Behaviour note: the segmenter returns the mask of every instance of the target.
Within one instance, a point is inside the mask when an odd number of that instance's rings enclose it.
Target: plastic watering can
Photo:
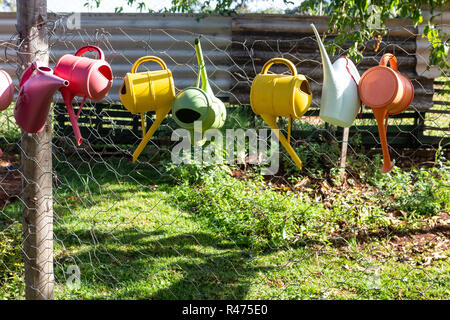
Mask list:
[[[163,60],[154,56],[146,56],[137,60],[132,67],[131,72],[126,74],[122,85],[119,91],[121,101],[127,110],[134,114],[141,113],[141,120],[143,136],[142,140],[133,154],[133,162],[135,162],[146,145],[172,107],[172,103],[175,96],[175,87],[171,71],[167,67]],[[152,61],[156,62],[161,66],[162,70],[142,72],[136,72],[139,65],[147,61]],[[149,130],[145,133],[145,122],[144,113],[150,111],[156,111],[156,118]]]
[[[4,110],[9,107],[12,101],[14,94],[14,88],[12,80],[8,73],[2,70],[0,70],[0,111]],[[3,153],[1,149],[0,150],[0,157],[2,157]]]
[[[388,53],[383,55],[378,66],[373,67],[367,70],[362,76],[359,85],[359,93],[362,101],[371,108],[377,121],[383,155],[383,166],[380,172],[385,173],[390,171],[394,165],[391,161],[389,154],[386,134],[387,128],[388,116],[400,113],[409,107],[414,97],[414,88],[409,78],[397,71],[397,60],[394,55]],[[390,62],[391,68],[387,67],[388,62]]]
[[[251,106],[254,113],[261,116],[274,132],[300,170],[302,167],[302,162],[290,144],[291,118],[298,119],[307,111],[311,103],[312,96],[309,83],[304,75],[298,74],[296,68],[292,62],[283,58],[272,58],[263,67],[261,73],[256,76],[251,86],[250,99]],[[278,116],[289,118],[289,128],[288,139],[280,132],[276,122]],[[289,68],[291,75],[273,74],[266,73],[273,64],[283,64]]]
[[[102,50],[96,46],[89,45],[81,47],[74,55],[67,54],[60,58],[55,67],[54,74],[69,81],[69,86],[60,89],[62,95],[69,114],[69,116],[74,132],[78,146],[82,143],[82,139],[79,127],[77,121],[86,98],[96,101],[102,100],[107,94],[112,85],[113,77],[112,71],[110,66],[104,59],[104,54]],[[72,101],[76,95],[84,98],[76,116],[73,109]],[[98,59],[93,59],[81,56],[88,51],[96,51],[98,54]]]
[[[322,59],[323,69],[323,82],[320,109],[320,118],[324,121],[336,126],[345,127],[351,126],[357,114],[361,107],[361,103],[358,92],[358,84],[360,80],[360,76],[355,66],[352,61],[345,57],[341,57],[332,64],[314,24],[310,24],[315,34],[318,43]]]
[[[37,62],[33,62],[25,71],[20,82],[20,90],[16,102],[14,110],[14,116],[18,125],[25,131],[29,133],[34,133],[41,132],[45,125],[49,112],[54,93],[61,88],[65,88],[69,86],[69,82],[66,80],[54,75],[52,69],[45,66],[40,66]]]
[[[191,140],[192,144],[202,145],[205,141],[204,138],[199,141],[194,141],[194,121],[201,121],[202,125],[201,130],[201,134],[208,129],[213,128],[221,128],[225,122],[226,118],[226,110],[225,106],[221,100],[215,97],[213,92],[209,84],[199,38],[195,39],[195,47],[199,70],[196,87],[189,87],[179,92],[173,101],[172,110],[173,117],[176,123],[182,128],[189,130],[191,134]]]
[[[0,111],[5,110],[11,104],[14,94],[14,88],[12,80],[8,73],[2,70],[0,70]]]

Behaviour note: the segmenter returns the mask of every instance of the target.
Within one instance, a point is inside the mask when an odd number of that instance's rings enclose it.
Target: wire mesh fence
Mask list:
[[[138,16],[133,24],[122,25],[110,17],[98,16],[106,25],[102,29],[82,22],[78,28],[67,29],[66,16],[53,14],[47,24],[51,68],[64,53],[73,53],[84,44],[96,45],[103,49],[114,74],[114,86],[107,98],[99,103],[87,100],[79,119],[83,143],[77,147],[66,109],[58,92],[54,97],[52,146],[53,212],[53,260],[55,297],[61,299],[121,298],[126,299],[262,299],[447,298],[449,293],[449,260],[450,232],[448,208],[448,131],[449,123],[447,77],[434,82],[419,76],[414,71],[416,29],[404,24],[400,27],[408,35],[387,37],[357,65],[360,72],[377,63],[385,51],[398,54],[399,70],[411,78],[417,93],[411,109],[389,119],[388,138],[392,158],[396,160],[395,170],[381,175],[381,153],[376,123],[369,108],[365,107],[350,130],[346,160],[342,162],[343,129],[325,124],[319,117],[322,65],[316,40],[311,34],[291,34],[284,40],[264,32],[236,31],[233,35],[203,31],[201,21],[193,31],[176,28],[177,18],[171,17],[173,25],[161,27],[142,27]],[[139,117],[128,112],[120,103],[118,91],[124,75],[141,55],[154,55],[162,58],[173,72],[177,91],[196,83],[198,73],[193,40],[201,36],[212,91],[227,104],[227,120],[221,131],[242,129],[241,133],[263,129],[271,136],[267,124],[252,112],[249,102],[250,86],[265,61],[272,57],[283,57],[291,60],[310,82],[313,95],[312,107],[303,117],[293,122],[291,144],[304,163],[301,171],[281,146],[277,172],[270,175],[263,175],[261,169],[271,164],[265,161],[271,156],[271,140],[260,136],[257,145],[266,145],[263,152],[249,155],[251,140],[245,140],[244,153],[235,147],[223,157],[233,161],[216,164],[197,162],[174,164],[170,155],[180,142],[174,133],[178,127],[171,114],[167,117],[135,163],[131,162],[133,152],[142,137]],[[0,114],[2,126],[0,233],[0,298],[24,299],[25,289],[23,256],[27,254],[22,230],[23,188],[32,182],[25,180],[20,162],[23,136],[15,122],[12,106]],[[16,79],[20,79],[23,70],[17,67],[16,53],[20,46],[16,33],[0,44],[4,52],[2,66],[16,69]],[[284,134],[288,133],[288,122],[280,118],[278,124]],[[192,147],[192,159],[197,151],[203,158],[205,150]],[[150,112],[146,117],[148,130],[154,118]],[[344,55],[348,47],[342,46],[338,55]],[[82,99],[76,98],[73,105],[80,105]]]

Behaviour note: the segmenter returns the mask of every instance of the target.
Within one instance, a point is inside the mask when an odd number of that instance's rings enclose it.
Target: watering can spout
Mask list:
[[[152,136],[153,136],[155,132],[171,109],[171,105],[167,105],[169,106],[164,106],[156,110],[155,120],[154,122],[150,128],[145,134],[143,138],[136,149],[133,154],[132,161],[134,163],[142,152],[144,148],[147,144]],[[145,129],[144,127],[143,130]]]
[[[56,76],[52,76],[49,80],[50,80],[48,84],[47,83],[47,88],[48,92],[52,94],[52,95],[59,89],[67,87],[69,85],[69,81],[62,79]]]
[[[213,95],[212,89],[211,88],[209,84],[208,78],[205,65],[203,54],[200,42],[200,38],[196,38],[194,43],[195,47],[196,55],[199,67],[199,78],[197,82],[201,81],[201,89],[208,93],[209,94]],[[199,83],[197,83],[197,88],[199,85]]]
[[[77,144],[77,145],[81,145],[82,141],[82,138],[80,130],[78,124],[78,119],[79,113],[75,115],[72,103],[74,96],[71,90],[66,87],[64,87],[60,89],[60,91],[62,96],[68,112],[70,121],[72,125],[74,132]],[[80,109],[81,111],[82,105],[81,104],[79,111]],[[84,103],[84,98],[83,101]]]
[[[47,81],[43,82],[42,92],[45,92],[45,95],[53,96],[53,95],[57,90],[68,86],[69,85],[69,81],[63,79],[57,76],[55,76],[51,74],[47,74],[46,76],[46,80]]]
[[[331,61],[328,55],[318,32],[313,23],[311,26],[315,34],[318,43],[321,56],[323,62],[324,86],[335,85],[334,69],[332,65]],[[327,82],[332,82],[330,83]]]
[[[280,131],[276,123],[276,118],[278,117],[268,114],[260,114],[263,119],[269,126],[273,131],[278,139],[284,147],[295,163],[300,170],[302,169],[302,162],[297,154],[290,144],[289,142]]]
[[[34,84],[30,88],[32,87],[33,89],[38,87],[40,91],[43,96],[52,96],[56,91],[62,87],[67,87],[70,82],[53,74],[53,70],[50,68],[45,66],[41,66],[35,62],[25,71],[22,77],[19,86],[21,89],[30,78],[35,70],[37,75],[41,76],[39,82],[36,81],[30,82]]]
[[[381,173],[386,173],[390,171],[395,166],[391,161],[388,148],[387,137],[386,133],[387,129],[387,121],[388,113],[387,109],[373,109],[374,115],[377,122],[379,133],[381,146],[382,146],[383,161],[383,165],[381,169]]]

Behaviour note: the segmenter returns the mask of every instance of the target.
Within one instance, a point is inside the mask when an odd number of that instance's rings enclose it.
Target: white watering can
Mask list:
[[[361,107],[361,103],[358,92],[358,84],[361,77],[352,61],[345,57],[341,57],[332,64],[326,52],[325,48],[313,23],[311,26],[316,36],[318,42],[322,60],[323,68],[323,83],[320,110],[320,118],[324,121],[336,126],[345,127],[351,126],[358,112]]]

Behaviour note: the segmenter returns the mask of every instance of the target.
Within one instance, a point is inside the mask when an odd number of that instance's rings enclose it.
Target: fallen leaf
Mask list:
[[[306,177],[301,180],[301,181],[296,184],[295,184],[294,188],[298,189],[304,187],[309,186],[311,183],[311,179],[310,181],[309,177]]]

